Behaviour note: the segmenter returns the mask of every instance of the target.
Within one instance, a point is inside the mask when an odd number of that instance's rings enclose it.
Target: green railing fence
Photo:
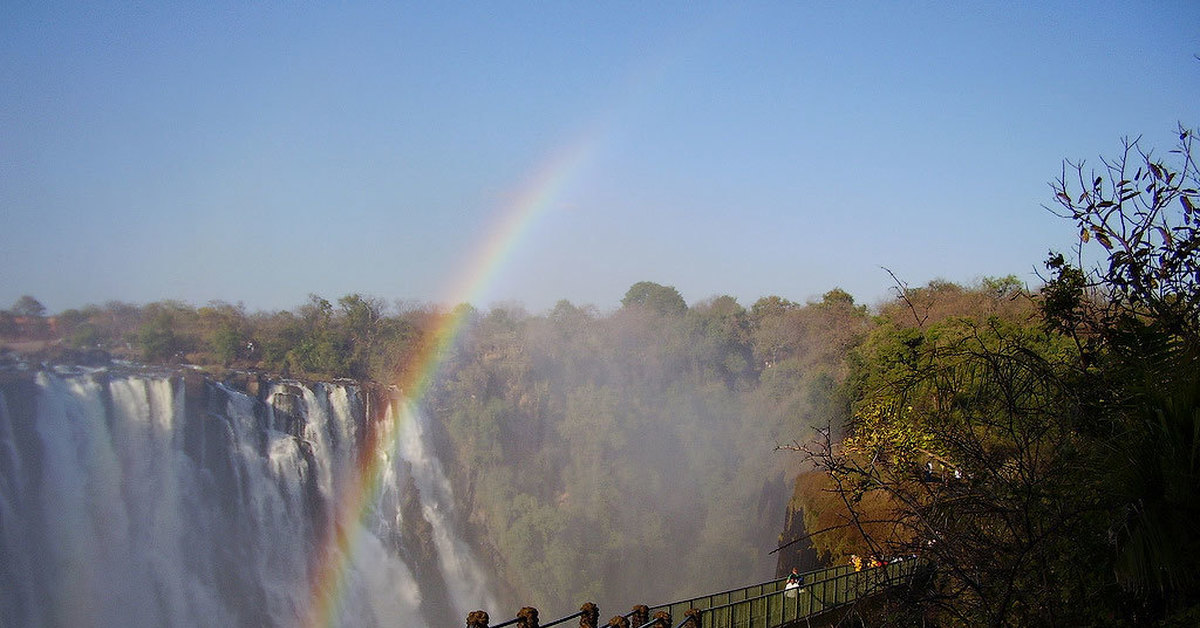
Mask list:
[[[686,611],[694,608],[701,612],[700,621],[702,628],[774,628],[840,608],[911,580],[923,562],[915,559],[894,562],[883,566],[855,571],[851,564],[807,572],[800,590],[785,590],[786,577],[750,586],[650,607],[648,615],[652,619],[658,611],[664,611],[670,615],[673,627],[682,627],[687,622]],[[574,614],[540,625],[545,628],[580,617],[582,613]],[[498,628],[523,624],[518,618],[492,626]],[[632,624],[629,628],[645,628]],[[644,626],[654,625],[653,619]]]
[[[863,598],[877,594],[888,588],[907,582],[913,575],[920,564],[916,559],[855,571],[850,566],[806,574],[805,582],[799,592],[784,592],[781,580],[776,590],[729,603],[702,608],[701,623],[704,628],[774,628],[800,619],[812,617],[853,603]]]
[[[651,607],[650,612],[652,616],[655,611],[665,610],[674,618],[682,618],[685,611],[691,608],[701,610],[738,603],[782,591],[787,578],[781,578],[750,586]],[[844,565],[825,569],[812,571],[804,574],[805,582],[822,581],[854,571],[851,565]]]

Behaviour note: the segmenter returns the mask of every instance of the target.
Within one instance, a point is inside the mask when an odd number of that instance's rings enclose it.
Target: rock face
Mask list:
[[[823,567],[816,551],[811,542],[807,537],[807,531],[804,524],[803,510],[794,508],[793,504],[789,504],[786,511],[784,528],[780,535],[780,546],[798,539],[800,540],[779,551],[776,570],[776,577],[781,578],[786,576],[790,573],[792,568],[798,568],[802,573]]]
[[[11,370],[0,373],[0,624],[28,626],[294,626],[320,615],[327,624],[350,626],[437,626],[461,622],[468,610],[495,606],[481,569],[461,536],[454,498],[433,448],[424,436],[423,417],[388,390],[343,383],[280,382],[243,374],[221,383],[191,371],[155,372],[108,369]]]

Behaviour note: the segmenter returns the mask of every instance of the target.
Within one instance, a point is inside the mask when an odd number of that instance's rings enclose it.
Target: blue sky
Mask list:
[[[1063,160],[1115,155],[1122,137],[1143,135],[1148,145],[1167,151],[1177,123],[1200,126],[1200,2],[1072,3],[560,2],[71,4],[10,0],[0,5],[0,308],[32,293],[52,311],[107,301],[243,302],[251,310],[291,309],[315,292],[331,299],[354,292],[391,300],[438,301],[515,196],[556,152],[585,138],[588,157],[523,234],[474,305],[518,301],[536,314],[562,299],[610,310],[631,284],[645,279],[677,287],[689,303],[727,293],[746,305],[769,294],[803,302],[839,286],[867,304],[888,296],[890,269],[909,284],[1015,274],[1032,284],[1048,250],[1072,247],[1073,229],[1043,209]]]

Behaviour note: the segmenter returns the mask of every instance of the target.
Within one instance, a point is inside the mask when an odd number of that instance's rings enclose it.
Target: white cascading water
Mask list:
[[[205,399],[187,399],[183,381],[177,377],[97,372],[59,374],[43,371],[0,389],[0,627],[296,626],[308,615],[317,546],[331,522],[343,491],[352,486],[367,416],[366,397],[354,384],[273,383],[261,400],[216,382],[203,385]],[[348,561],[333,617],[334,625],[419,627],[461,621],[469,610],[495,607],[481,569],[456,531],[453,494],[415,411],[394,401],[387,406],[385,421],[398,420],[394,439],[365,454],[380,457],[383,480],[358,529],[348,536],[355,540]],[[409,564],[419,552],[407,547],[401,508],[406,484],[419,490],[420,512],[432,533],[437,565]],[[430,581],[446,590],[430,592]],[[429,601],[448,600],[450,608]]]
[[[455,503],[450,483],[444,472],[438,459],[430,449],[425,433],[425,417],[409,404],[400,409],[403,414],[399,423],[398,452],[411,466],[411,472],[422,497],[422,512],[432,526],[442,571],[447,577],[447,585],[456,608],[495,608],[496,604],[484,586],[486,580],[480,567],[474,560],[468,547],[453,531],[451,523]]]

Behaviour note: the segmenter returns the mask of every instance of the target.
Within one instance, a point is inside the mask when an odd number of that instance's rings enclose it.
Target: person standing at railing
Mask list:
[[[798,573],[798,568],[794,567],[788,577],[784,588],[786,597],[796,597],[797,593],[804,591],[801,587],[804,580],[802,576]]]

